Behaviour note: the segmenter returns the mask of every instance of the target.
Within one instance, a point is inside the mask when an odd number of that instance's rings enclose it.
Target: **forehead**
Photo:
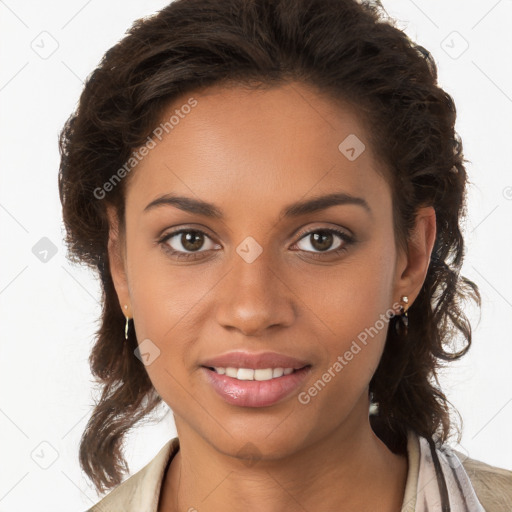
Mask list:
[[[127,210],[142,212],[151,201],[165,193],[173,193],[194,197],[221,205],[228,214],[230,209],[237,214],[252,206],[267,204],[267,213],[276,213],[284,205],[305,197],[337,192],[365,197],[369,203],[385,203],[390,193],[386,182],[379,172],[379,164],[374,157],[364,128],[355,108],[319,95],[303,84],[294,83],[266,89],[250,89],[243,87],[212,87],[183,96],[174,102],[162,113],[161,126],[167,123],[167,128],[159,138],[153,137],[155,145],[135,168],[127,193]]]

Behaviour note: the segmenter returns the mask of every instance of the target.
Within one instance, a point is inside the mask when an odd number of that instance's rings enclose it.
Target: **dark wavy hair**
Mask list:
[[[136,21],[122,40],[109,50],[87,80],[75,112],[68,119],[60,135],[59,191],[62,204],[69,261],[87,265],[99,274],[102,286],[102,316],[89,363],[101,394],[81,439],[79,457],[82,468],[100,492],[120,484],[128,467],[121,451],[124,435],[163,401],[151,383],[143,363],[134,354],[137,343],[133,330],[125,343],[123,330],[125,318],[119,304],[109,268],[107,246],[109,230],[106,206],[115,206],[124,232],[124,193],[134,171],[100,200],[93,192],[104,185],[145,142],[169,104],[178,97],[212,85],[277,86],[290,82],[302,83],[333,100],[354,106],[364,124],[371,148],[384,165],[392,192],[395,242],[405,250],[419,206],[432,205],[436,211],[437,235],[424,285],[409,311],[409,332],[406,338],[397,334],[390,322],[383,357],[369,385],[370,396],[378,405],[378,414],[371,417],[372,427],[393,451],[403,448],[407,429],[445,443],[455,427],[450,415],[451,404],[439,387],[438,371],[444,363],[464,356],[471,344],[471,325],[462,308],[467,298],[482,303],[477,285],[459,274],[465,247],[460,224],[465,215],[467,177],[460,138],[455,129],[456,111],[452,97],[437,85],[437,68],[428,51],[412,42],[377,2],[346,0],[176,0],[153,16]],[[457,352],[455,340],[461,336],[463,345]]]

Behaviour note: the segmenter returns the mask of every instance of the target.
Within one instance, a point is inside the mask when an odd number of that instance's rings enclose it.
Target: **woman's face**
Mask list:
[[[276,458],[316,442],[345,426],[353,430],[368,420],[368,384],[380,360],[392,310],[397,312],[400,295],[409,295],[410,303],[421,285],[426,267],[421,269],[415,281],[406,274],[407,257],[396,250],[393,228],[391,189],[379,172],[365,133],[355,113],[321,97],[303,85],[296,83],[268,90],[212,88],[184,97],[165,112],[163,122],[177,115],[133,171],[126,198],[126,260],[110,259],[121,308],[133,319],[138,342],[153,386],[173,411],[179,436],[187,432],[202,438],[223,453],[235,454],[250,442],[262,457]],[[268,352],[297,359],[296,366],[308,365],[304,371],[266,381],[249,382],[247,372],[236,373],[242,380],[215,374],[207,367],[207,360],[236,351],[257,355]],[[271,359],[233,365],[261,370],[258,378],[269,378],[267,368],[287,366]],[[170,195],[186,197],[194,211],[187,211],[185,202],[152,202]],[[339,193],[338,201],[323,203],[319,198]],[[218,382],[225,394],[217,392],[212,381]],[[213,206],[198,208],[199,201]],[[114,255],[116,244],[109,246]]]

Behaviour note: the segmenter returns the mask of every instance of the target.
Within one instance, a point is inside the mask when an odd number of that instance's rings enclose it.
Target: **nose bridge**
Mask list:
[[[248,237],[236,249],[237,253],[233,259],[233,265],[221,284],[222,290],[217,310],[217,320],[222,326],[235,328],[247,335],[258,335],[268,327],[279,325],[289,325],[293,320],[294,310],[290,295],[279,274],[279,263],[273,262],[271,252],[263,249],[255,240]]]

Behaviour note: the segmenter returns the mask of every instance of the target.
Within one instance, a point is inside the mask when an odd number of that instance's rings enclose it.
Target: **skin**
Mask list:
[[[407,456],[392,453],[371,429],[368,417],[368,385],[384,350],[387,325],[306,405],[299,403],[297,393],[309,389],[365,329],[373,325],[406,294],[412,305],[425,279],[435,236],[435,213],[432,207],[420,208],[406,254],[395,246],[391,191],[379,169],[356,111],[319,95],[303,84],[292,83],[267,90],[212,87],[192,95],[199,103],[141,162],[131,176],[126,198],[126,240],[120,238],[115,211],[109,208],[110,225],[109,254],[113,278],[123,313],[133,318],[138,343],[148,338],[160,349],[160,355],[146,368],[154,387],[173,412],[181,447],[164,476],[158,511],[236,511],[243,502],[244,511],[293,511],[342,510],[396,512],[402,504],[408,468]],[[269,350],[305,359],[313,366],[301,389],[277,404],[259,409],[226,404],[207,384],[200,366],[202,360],[236,349],[258,352]],[[366,199],[372,214],[356,204],[343,204],[288,220],[278,215],[287,204],[339,190]],[[203,246],[195,250],[196,260],[176,260],[156,241],[164,234],[183,227],[204,230]],[[171,192],[214,203],[225,212],[222,220],[192,214],[168,205],[144,211],[145,206],[164,193]],[[351,245],[334,235],[325,253],[310,235],[298,235],[300,230],[339,228],[356,237]],[[367,147],[353,162],[338,150],[339,143],[354,133]],[[235,250],[250,235],[264,250],[250,265]],[[176,250],[192,253],[179,234],[165,243]],[[251,465],[238,451],[250,441],[257,458]],[[166,120],[190,95],[175,102],[162,117]],[[346,250],[337,255],[332,251],[344,244]]]

